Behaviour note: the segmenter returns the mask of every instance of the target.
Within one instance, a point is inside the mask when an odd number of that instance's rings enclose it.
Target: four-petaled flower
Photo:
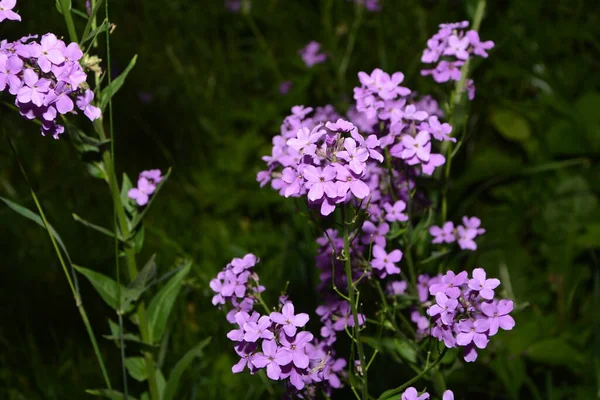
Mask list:
[[[495,335],[498,331],[499,327],[505,330],[511,330],[515,325],[514,319],[508,314],[513,311],[514,305],[512,301],[504,299],[499,301],[497,304],[495,302],[491,303],[483,303],[481,306],[482,311],[489,319],[489,336]]]
[[[253,356],[251,361],[254,366],[258,368],[262,368],[266,367],[267,376],[273,380],[279,380],[281,375],[281,366],[287,365],[292,361],[293,355],[289,350],[278,346],[275,340],[264,340],[262,343],[262,350],[264,351]]]
[[[469,288],[473,290],[479,291],[480,296],[485,299],[489,300],[493,299],[494,295],[494,289],[500,285],[500,281],[496,278],[486,279],[486,272],[481,268],[477,268],[473,270],[473,279],[470,279],[468,283]]]
[[[309,318],[308,314],[304,313],[294,314],[294,306],[291,302],[287,302],[283,307],[281,313],[277,312],[272,312],[270,315],[270,319],[274,322],[278,324],[283,325],[283,331],[289,336],[293,336],[297,333],[297,328],[302,327],[308,322]]]

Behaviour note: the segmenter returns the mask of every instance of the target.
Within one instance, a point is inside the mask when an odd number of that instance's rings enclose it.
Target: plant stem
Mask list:
[[[427,373],[441,362],[447,352],[447,348],[444,349],[436,360],[432,364],[417,375],[402,385],[396,388],[391,390],[384,393],[385,397],[382,395],[378,400],[385,400],[393,398],[402,392],[406,388],[423,377]]]
[[[13,145],[9,142],[17,160],[22,174],[29,186],[31,195],[42,220],[43,223],[64,272],[66,278],[75,300],[75,302],[87,331],[106,385],[108,389],[112,389],[112,385],[105,366],[94,332],[90,323],[85,309],[79,293],[74,284],[63,256],[57,244],[56,240],[51,232],[50,227],[42,207],[33,188],[29,182],[27,175],[23,166],[18,159],[17,153]]]
[[[61,8],[69,34],[70,40],[77,43],[78,42],[78,38],[72,17],[71,12],[68,6],[68,0],[60,0],[60,4]]]
[[[358,317],[357,305],[355,301],[355,287],[353,281],[351,264],[349,232],[349,225],[346,221],[345,217],[345,207],[343,207],[342,212],[345,261],[345,270],[347,279],[350,302],[354,324],[353,328],[359,357],[360,365],[363,373],[362,398],[364,400],[368,399],[368,392],[366,360],[360,331],[360,325]]]
[[[455,107],[460,104],[463,98],[463,94],[470,69],[470,58],[468,58],[464,65],[461,72],[461,77],[455,88],[455,92],[451,95],[450,104],[451,115],[450,118],[450,124],[454,130],[455,126]],[[447,216],[447,193],[453,155],[452,148],[453,147],[452,142],[447,142],[446,152],[446,162],[444,168],[444,186],[442,190],[442,198],[441,223],[445,223]],[[473,30],[478,31],[482,20],[486,4],[486,0],[479,0],[472,25]]]
[[[107,172],[109,186],[112,196],[114,208],[122,237],[129,238],[131,233],[129,221],[126,215],[124,207],[121,200],[119,187],[115,171],[114,154],[114,140],[113,109],[112,99],[108,101],[109,117],[109,129],[111,141],[111,149],[110,154],[104,151],[103,158]],[[160,395],[158,389],[158,384],[153,355],[150,351],[144,351],[144,355],[149,386],[150,396],[152,400],[160,400]],[[137,309],[137,314],[142,341],[149,344],[153,344],[153,339],[149,331],[146,311],[144,302],[139,302]],[[130,282],[136,279],[138,272],[135,256],[135,250],[133,246],[125,246],[125,252]],[[110,30],[106,30],[106,35],[107,57],[107,80],[109,86],[112,80],[110,68],[111,63],[110,48]],[[106,137],[101,121],[96,124],[101,138]],[[105,18],[109,19],[109,1],[105,0]]]

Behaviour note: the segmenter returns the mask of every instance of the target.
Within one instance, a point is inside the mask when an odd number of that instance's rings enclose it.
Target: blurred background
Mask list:
[[[135,53],[140,58],[114,103],[117,169],[134,177],[144,169],[173,167],[173,172],[146,219],[146,242],[140,261],[156,252],[160,272],[169,271],[181,256],[194,259],[193,271],[167,328],[173,350],[160,361],[172,366],[188,348],[209,335],[214,338],[205,355],[186,376],[180,399],[269,399],[270,387],[257,376],[230,373],[237,358],[224,334],[230,329],[222,313],[211,306],[208,281],[232,258],[252,251],[263,259],[257,270],[268,289],[267,300],[274,303],[288,280],[290,295],[302,310],[311,313],[315,307],[314,240],[318,232],[298,214],[296,202],[282,198],[269,188],[260,189],[255,179],[281,122],[294,104],[347,108],[358,71],[382,67],[386,72],[404,71],[405,85],[444,100],[449,89],[419,75],[421,51],[439,23],[472,19],[476,1],[382,0],[382,12],[362,11],[346,0],[254,0],[249,13],[229,11],[221,0],[111,1],[113,74],[121,72]],[[453,268],[483,267],[503,280],[504,294],[517,301],[516,329],[499,334],[476,363],[458,366],[447,381],[459,399],[590,400],[600,398],[600,212],[598,207],[600,138],[600,3],[594,0],[489,0],[480,36],[497,44],[488,59],[475,64],[473,77],[478,88],[466,134],[468,138],[453,166],[450,215],[456,222],[462,215],[479,215],[487,231],[476,254],[456,259]],[[0,204],[0,399],[83,399],[85,389],[102,387],[102,379],[86,334],[61,269],[44,230]],[[3,97],[0,106],[0,122],[17,150],[49,218],[66,244],[75,263],[114,276],[113,242],[73,221],[72,212],[103,226],[112,222],[112,204],[105,184],[89,175],[69,141],[40,137],[37,127],[7,108]],[[66,37],[64,22],[51,1],[21,0],[18,7],[23,23],[0,23],[0,39],[14,40],[24,34],[53,32]],[[4,136],[0,142],[0,195],[30,208],[35,206]],[[372,387],[374,393],[402,384],[413,374],[388,356],[378,359],[380,370]],[[109,333],[106,317],[117,318],[82,278],[83,300],[98,335]],[[307,69],[297,52],[311,40],[320,41],[330,57],[326,63]],[[114,383],[120,380],[120,355],[111,341],[99,338]],[[353,32],[356,41],[346,70],[340,66]],[[281,95],[279,85],[291,80],[291,91]],[[85,11],[84,0],[73,0],[74,7]],[[80,30],[86,21],[75,18]],[[350,398],[343,390],[337,398]]]

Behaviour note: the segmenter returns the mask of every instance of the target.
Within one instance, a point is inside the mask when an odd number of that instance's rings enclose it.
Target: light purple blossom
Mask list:
[[[293,353],[286,349],[278,346],[275,340],[264,340],[262,343],[262,348],[263,352],[254,355],[251,361],[254,366],[258,368],[265,368],[266,366],[267,376],[273,380],[279,380],[281,376],[281,367],[289,364],[293,358]]]
[[[325,62],[328,56],[324,53],[320,53],[321,44],[315,41],[310,41],[304,48],[299,51],[299,53],[306,66],[310,68],[315,65]]]
[[[473,270],[473,279],[469,280],[468,286],[473,290],[479,291],[480,296],[485,299],[489,300],[493,299],[494,295],[494,289],[500,285],[500,281],[496,278],[486,279],[486,272],[481,268],[477,268]]]
[[[272,312],[270,315],[270,319],[274,322],[283,326],[283,331],[289,336],[294,336],[298,328],[305,326],[309,319],[308,314],[304,313],[294,314],[294,306],[290,301],[283,306],[281,313],[277,312]]]
[[[402,252],[397,249],[392,251],[388,254],[382,246],[376,245],[373,248],[373,256],[374,258],[371,262],[372,267],[382,272],[382,277],[385,277],[387,275],[400,274],[400,269],[396,265],[402,258]]]
[[[16,5],[16,0],[0,0],[0,22],[4,21],[5,19],[10,20],[17,21],[21,21],[21,17],[16,13],[12,10]]]

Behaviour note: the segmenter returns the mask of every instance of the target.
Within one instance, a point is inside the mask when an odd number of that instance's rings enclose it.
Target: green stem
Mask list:
[[[129,220],[126,215],[124,206],[121,200],[119,187],[115,171],[114,154],[114,142],[115,138],[113,120],[113,109],[112,100],[109,100],[108,106],[109,112],[109,129],[111,141],[111,147],[110,152],[104,152],[103,157],[107,172],[109,186],[112,196],[114,209],[116,214],[118,224],[122,237],[129,238],[131,233]],[[149,386],[150,396],[151,400],[159,400],[160,396],[153,354],[149,351],[145,351],[144,355]],[[153,344],[153,339],[149,330],[146,308],[144,303],[140,302],[137,308],[137,314],[142,341],[149,344]],[[125,253],[128,269],[130,282],[137,278],[138,271],[136,263],[134,246],[125,246]],[[107,64],[111,66],[110,45],[110,30],[106,30],[107,59]],[[107,138],[101,121],[96,124],[97,130],[101,138]],[[105,18],[109,19],[109,1],[105,0]],[[109,86],[112,80],[110,68],[107,68],[107,80]]]
[[[357,349],[361,368],[363,373],[362,396],[362,400],[367,400],[369,396],[368,391],[366,360],[363,345],[361,338],[360,327],[358,316],[357,305],[355,301],[355,293],[356,289],[353,282],[350,251],[349,228],[345,218],[345,206],[342,209],[343,230],[344,244],[345,269],[348,285],[348,289],[354,325],[353,329],[356,340]]]
[[[462,101],[466,83],[469,74],[470,66],[470,57],[465,63],[461,72],[461,77],[455,88],[455,92],[451,95],[450,104],[451,115],[450,118],[450,125],[455,129],[455,107],[459,105]],[[447,193],[453,155],[452,149],[453,145],[452,142],[445,142],[447,143],[445,147],[446,161],[444,168],[444,185],[442,191],[442,200],[441,213],[442,223],[446,222],[447,214]],[[473,30],[478,31],[484,14],[486,4],[486,0],[479,0],[472,25]]]
[[[69,0],[60,0],[60,4],[61,8],[69,34],[70,40],[77,43],[78,39],[76,31],[72,17],[71,12],[68,6]]]
[[[420,373],[402,385],[394,389],[385,392],[378,400],[385,400],[393,398],[402,392],[403,390],[419,380],[432,369],[436,367],[442,360],[447,352],[447,348],[444,349],[436,360],[427,368],[426,368]]]
[[[49,225],[42,207],[33,189],[30,184],[25,170],[19,161],[19,166],[22,173],[30,188],[30,192],[37,209],[39,213],[54,249],[56,253],[75,300],[75,302],[87,331],[106,385],[108,389],[112,389],[112,387],[94,332],[88,318],[87,314],[80,296],[74,285],[73,280],[70,274],[63,256],[57,244],[56,240],[50,230]],[[17,155],[16,151],[14,148],[11,144],[16,157]]]

